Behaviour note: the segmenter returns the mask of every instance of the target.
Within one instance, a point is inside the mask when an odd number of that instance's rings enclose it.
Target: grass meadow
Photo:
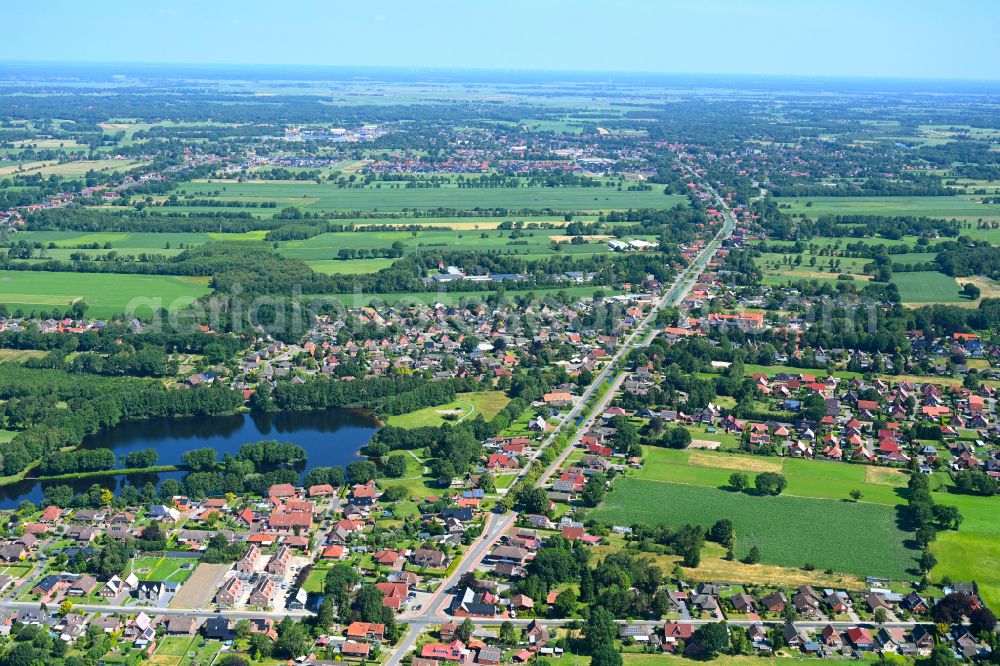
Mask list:
[[[181,185],[172,193],[225,201],[275,201],[281,204],[294,205],[308,211],[381,211],[432,210],[438,208],[473,210],[485,208],[577,210],[618,210],[632,208],[667,208],[686,203],[686,198],[675,195],[664,195],[660,187],[650,191],[620,191],[611,188],[569,187],[552,188],[540,187],[459,189],[453,186],[422,189],[390,188],[383,183],[383,188],[343,189],[329,183],[273,181],[241,182],[192,182]]]
[[[929,271],[893,273],[892,282],[899,290],[901,302],[918,304],[927,303],[955,303],[969,300],[960,296],[958,285],[954,278],[939,272]]]
[[[935,502],[957,506],[964,519],[958,531],[940,533],[937,540],[932,544],[932,550],[938,559],[938,564],[932,572],[935,581],[947,575],[956,581],[976,581],[979,585],[981,594],[989,607],[996,608],[1000,605],[1000,523],[997,519],[997,498],[941,493],[934,494]]]
[[[503,391],[481,391],[469,393],[458,393],[456,400],[448,404],[429,407],[403,414],[388,417],[387,424],[393,426],[411,428],[429,426],[439,426],[446,422],[445,415],[453,415],[452,423],[481,414],[486,420],[490,420],[505,407],[509,399]]]
[[[841,215],[871,215],[904,216],[910,215],[943,218],[973,219],[995,217],[1000,217],[1000,205],[979,203],[976,197],[960,196],[935,197],[780,197],[775,200],[780,204],[789,204],[788,212],[795,214],[803,213],[810,217],[817,217],[824,214]]]
[[[811,460],[730,454],[699,450],[679,450],[650,447],[645,450],[645,465],[633,475],[635,479],[697,485],[712,488],[726,487],[731,473],[739,471],[751,476],[761,472],[774,472],[783,474],[789,482],[784,495],[818,499],[847,500],[851,491],[857,489],[863,492],[862,503],[873,503],[893,506],[903,501],[899,490],[907,485],[908,476],[899,470],[852,464]]]
[[[0,303],[5,303],[13,313],[19,309],[28,313],[35,311],[46,314],[54,309],[62,312],[78,300],[83,300],[89,305],[88,316],[107,317],[123,312],[131,300],[139,297],[160,298],[165,307],[178,298],[194,299],[210,292],[206,279],[173,276],[151,275],[130,275],[2,270],[0,274]]]

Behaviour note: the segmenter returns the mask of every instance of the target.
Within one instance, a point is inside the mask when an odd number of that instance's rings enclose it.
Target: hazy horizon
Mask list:
[[[0,45],[0,61],[20,62],[278,66],[449,69],[604,73],[996,81],[1000,76],[992,63],[1000,61],[1000,45],[991,33],[1000,20],[1000,5],[983,0],[960,0],[943,12],[941,3],[926,0],[867,2],[860,0],[762,0],[752,3],[733,0],[636,0],[610,7],[592,0],[510,1],[498,4],[440,0],[417,3],[387,0],[372,6],[312,0],[290,3],[176,0],[171,2],[143,3],[110,0],[92,4],[55,0],[0,8],[0,17],[10,26],[44,26],[44,31],[13,30]]]

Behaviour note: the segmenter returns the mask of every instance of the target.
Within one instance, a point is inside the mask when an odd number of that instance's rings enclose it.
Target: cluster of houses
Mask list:
[[[70,644],[75,643],[93,627],[108,635],[115,637],[122,651],[132,649],[141,654],[152,655],[163,637],[200,635],[206,639],[227,642],[236,638],[235,621],[222,617],[203,618],[193,615],[151,615],[144,611],[133,614],[92,614],[72,612],[54,613],[43,609],[23,609],[10,612],[0,612],[0,635],[8,635],[15,624],[46,628],[50,634]],[[266,617],[250,618],[248,624],[250,633],[261,633],[273,639],[277,638],[274,620]]]
[[[659,648],[666,653],[689,652],[696,655],[695,623],[690,619],[742,621],[754,650],[760,653],[770,653],[783,649],[829,658],[842,657],[862,657],[864,653],[895,654],[912,657],[927,657],[940,638],[948,641],[959,658],[977,658],[988,654],[991,648],[964,626],[959,625],[946,636],[936,637],[936,629],[929,613],[935,601],[914,592],[903,595],[884,588],[872,587],[865,593],[849,593],[843,590],[818,589],[805,585],[791,591],[777,589],[754,595],[748,594],[744,586],[722,583],[702,583],[693,588],[682,587],[669,593],[676,618],[668,621],[661,627],[647,623],[628,623],[620,627],[619,638]],[[982,604],[972,584],[957,584],[946,591],[970,595],[974,605]],[[792,622],[780,620],[789,609],[794,609],[798,621]],[[871,617],[885,612],[885,623],[871,622]]]
[[[899,382],[877,379],[870,383],[860,378],[845,379],[807,374],[778,373],[772,376],[754,374],[753,379],[757,394],[771,398],[779,408],[794,414],[801,410],[806,396],[819,395],[825,404],[825,413],[819,420],[744,422],[732,416],[700,414],[702,421],[744,437],[744,446],[751,451],[769,446],[787,455],[832,460],[850,460],[893,465],[907,465],[916,457],[921,472],[931,473],[940,462],[954,469],[980,469],[994,476],[1000,476],[998,452],[986,443],[1000,434],[995,417],[995,389],[985,385],[975,390],[962,387],[904,381]],[[913,443],[915,425],[920,425],[923,444]]]
[[[499,379],[512,376],[514,369],[525,360],[521,351],[541,344],[571,360],[563,362],[571,374],[596,369],[619,343],[619,337],[634,327],[655,299],[640,294],[625,298],[609,334],[603,334],[579,325],[594,305],[587,300],[568,305],[543,303],[530,305],[521,311],[513,307],[494,308],[483,303],[468,306],[416,305],[407,308],[369,306],[352,309],[337,317],[321,317],[302,344],[288,345],[280,342],[264,341],[259,348],[239,360],[237,373],[231,378],[232,386],[249,394],[260,381],[274,382],[280,379],[302,382],[313,376],[331,376],[350,381],[339,368],[364,357],[367,376],[383,376],[402,371],[430,373],[432,380],[459,377]],[[388,332],[383,338],[363,338],[352,335],[342,343],[342,332],[373,327]],[[465,344],[469,336],[476,340],[475,345]]]
[[[502,663],[524,664],[541,657],[557,657],[563,654],[563,649],[554,645],[556,634],[547,629],[538,620],[532,620],[521,629],[518,647],[509,657],[509,662],[505,660],[505,650],[498,643],[498,634],[495,628],[487,627],[477,627],[465,642],[457,636],[461,625],[458,621],[445,622],[437,629],[438,640],[425,643],[413,657],[412,662],[413,666],[441,666],[442,664],[496,666]]]
[[[82,508],[70,511],[53,505],[42,509],[36,520],[23,523],[23,532],[0,549],[0,555],[8,562],[41,560],[57,553],[71,560],[79,554],[90,557],[109,541],[141,537],[149,524],[156,522],[169,541],[170,556],[181,569],[193,570],[214,536],[224,536],[227,543],[244,545],[245,555],[234,567],[235,583],[229,578],[213,598],[220,606],[243,606],[260,608],[295,607],[296,600],[305,607],[298,576],[311,558],[311,531],[336,492],[329,486],[314,486],[307,490],[282,484],[273,486],[267,499],[232,503],[223,497],[195,501],[179,495],[168,504],[156,504],[122,511]],[[31,583],[30,594],[47,603],[78,597],[99,597],[118,604],[164,606],[181,590],[182,582],[148,579],[150,571],[136,570],[132,564],[126,571],[102,581],[88,574],[50,573]],[[42,541],[54,538],[73,545],[44,553],[39,551]]]

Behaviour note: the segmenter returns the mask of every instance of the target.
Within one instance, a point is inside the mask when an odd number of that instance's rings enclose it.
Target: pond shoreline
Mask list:
[[[92,483],[100,483],[113,490],[121,483],[158,483],[166,478],[179,478],[186,471],[181,459],[182,452],[209,447],[219,454],[236,454],[242,445],[268,439],[297,444],[306,450],[308,467],[343,466],[361,458],[360,450],[383,425],[370,410],[330,408],[317,410],[289,410],[264,414],[243,410],[233,414],[205,417],[162,417],[132,420],[87,436],[76,449],[109,449],[119,456],[135,451],[152,448],[161,456],[156,465],[145,468],[117,468],[48,476],[35,476],[40,461],[34,462],[19,474],[0,479],[0,508],[12,508],[25,499],[40,501],[44,496],[43,486],[69,484],[79,493]]]

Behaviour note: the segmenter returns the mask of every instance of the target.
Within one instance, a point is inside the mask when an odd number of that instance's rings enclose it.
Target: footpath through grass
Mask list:
[[[387,424],[395,427],[412,428],[430,426],[439,426],[446,422],[454,423],[482,414],[485,420],[490,420],[504,408],[510,400],[503,391],[478,391],[480,392],[459,393],[455,401],[447,404],[429,407],[398,415],[388,417]]]

